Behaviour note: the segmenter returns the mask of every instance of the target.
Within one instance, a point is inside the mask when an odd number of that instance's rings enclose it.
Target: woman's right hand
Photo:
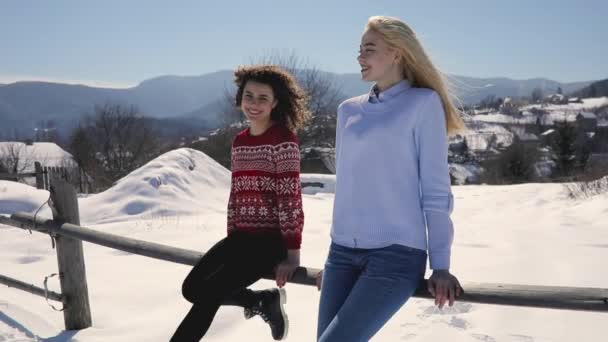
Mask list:
[[[316,285],[318,290],[320,291],[321,289],[323,273],[323,270],[322,270],[318,272],[316,276]]]

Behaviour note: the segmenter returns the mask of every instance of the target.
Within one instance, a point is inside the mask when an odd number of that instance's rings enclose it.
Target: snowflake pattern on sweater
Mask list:
[[[296,136],[285,127],[275,124],[266,130],[262,135],[251,136],[248,128],[237,135],[233,142],[231,154],[231,166],[232,172],[231,189],[228,206],[228,234],[236,230],[253,232],[260,231],[280,231],[287,249],[299,249],[301,245],[302,232],[304,223],[300,177],[300,157],[299,146]]]

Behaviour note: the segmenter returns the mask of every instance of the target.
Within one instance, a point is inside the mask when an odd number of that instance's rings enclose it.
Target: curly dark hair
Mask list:
[[[248,81],[253,81],[268,85],[273,89],[274,96],[278,103],[271,113],[271,119],[275,122],[283,125],[295,133],[298,129],[302,128],[311,115],[307,108],[308,100],[308,96],[299,86],[294,76],[279,66],[270,64],[265,64],[261,65],[241,66],[233,73],[235,77],[234,81],[238,89],[236,95],[236,104],[239,108],[241,105],[244,88]]]

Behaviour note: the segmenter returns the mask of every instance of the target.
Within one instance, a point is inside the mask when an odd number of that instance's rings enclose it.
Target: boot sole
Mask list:
[[[279,290],[280,302],[280,308],[281,312],[284,322],[285,326],[284,333],[281,339],[278,340],[283,340],[287,338],[288,333],[289,329],[289,322],[284,306],[286,304],[287,300],[287,296],[286,292],[284,288],[280,288]]]

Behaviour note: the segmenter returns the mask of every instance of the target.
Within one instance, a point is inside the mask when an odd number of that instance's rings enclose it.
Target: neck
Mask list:
[[[252,121],[250,123],[250,134],[254,136],[261,135],[274,123],[270,120],[262,122]]]
[[[380,92],[384,91],[384,90],[388,89],[403,80],[404,80],[404,77],[401,71],[402,70],[391,70],[391,72],[389,72],[387,76],[377,81],[376,80],[376,85]]]

